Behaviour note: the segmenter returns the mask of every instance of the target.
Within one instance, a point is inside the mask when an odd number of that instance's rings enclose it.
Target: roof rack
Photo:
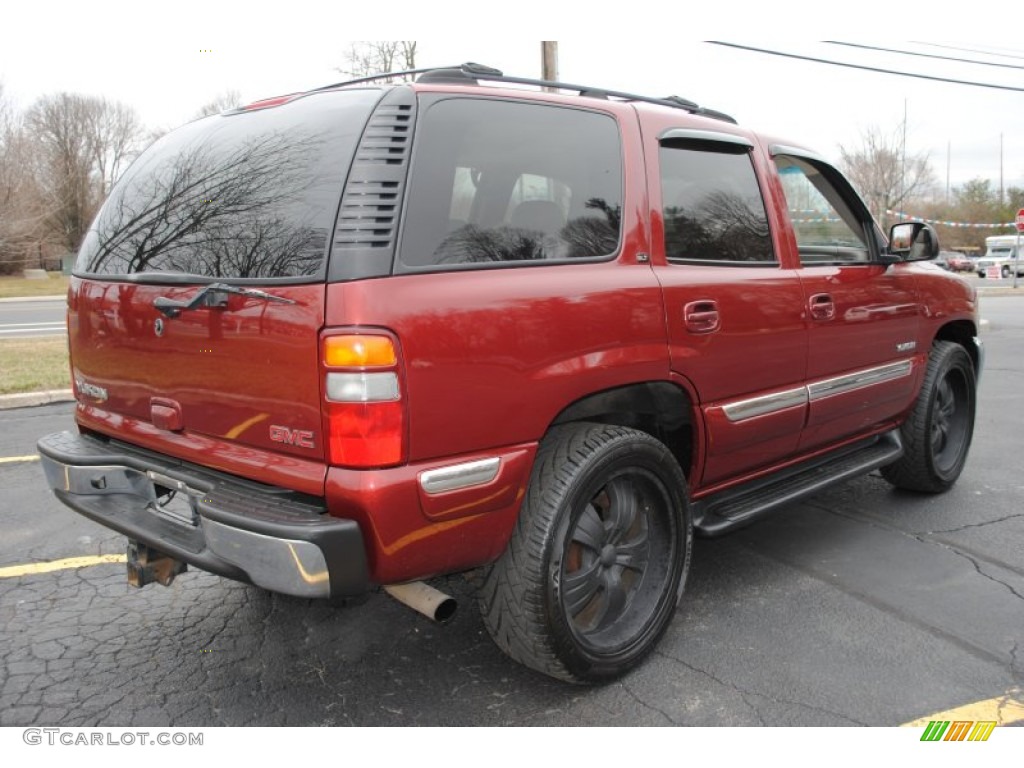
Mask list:
[[[503,77],[502,71],[493,68],[470,62],[446,67],[434,67],[411,69],[402,71],[382,73],[361,77],[317,88],[316,91],[325,90],[346,86],[412,76],[419,75],[418,79],[427,82],[453,81],[475,83],[475,76],[481,76],[490,79]]]
[[[355,79],[315,89],[320,90],[409,76],[419,76],[416,81],[425,83],[436,82],[477,84],[480,79],[498,82],[527,85],[574,91],[581,96],[605,99],[613,98],[631,101],[637,101],[682,109],[690,113],[717,119],[736,124],[736,119],[717,110],[704,108],[692,101],[678,96],[652,97],[626,92],[549,80],[507,76],[500,70],[473,62],[468,62],[461,65],[440,68],[434,67],[379,74]]]

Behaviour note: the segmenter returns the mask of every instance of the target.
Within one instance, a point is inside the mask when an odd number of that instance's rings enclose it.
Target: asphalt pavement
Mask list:
[[[46,297],[11,300],[0,300],[0,339],[46,336],[66,336],[65,313],[67,304],[64,296],[59,297]]]

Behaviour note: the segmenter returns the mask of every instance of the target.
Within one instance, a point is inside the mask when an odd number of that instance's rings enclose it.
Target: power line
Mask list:
[[[1018,65],[981,61],[977,60],[916,52],[847,42],[833,41],[823,41],[830,44],[860,49],[898,54],[903,55],[958,62],[993,67],[1023,70],[1024,66]]]
[[[718,41],[705,41],[711,44],[777,56],[856,69],[947,83],[1019,92],[1024,92],[1024,88],[987,83],[960,80],[873,67],[806,56]]]
[[[1001,53],[997,51],[959,47],[918,41],[909,41],[917,44],[944,49],[951,50],[989,55],[1015,59],[1024,59],[1024,56],[1019,56],[1006,53]]]

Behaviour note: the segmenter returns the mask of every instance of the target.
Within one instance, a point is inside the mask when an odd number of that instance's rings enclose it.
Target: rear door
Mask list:
[[[657,167],[650,171],[652,206],[662,215],[654,217],[654,268],[665,294],[665,314],[673,371],[686,378],[697,392],[706,429],[704,472],[701,485],[712,485],[774,463],[795,453],[806,414],[805,372],[808,341],[799,276],[779,260],[755,167],[763,161],[747,137],[707,128],[691,129],[666,126],[647,138],[648,158],[657,158]]]
[[[314,490],[323,453],[318,366],[318,332],[324,323],[325,267],[327,250],[345,177],[361,133],[381,91],[367,90],[314,94],[265,108],[204,118],[161,138],[132,165],[111,195],[86,238],[76,264],[68,309],[71,356],[82,425],[229,471],[254,476],[287,464],[286,456],[313,461],[314,470],[305,472],[302,490]]]

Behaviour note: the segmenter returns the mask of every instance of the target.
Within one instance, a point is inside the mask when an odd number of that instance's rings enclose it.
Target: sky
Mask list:
[[[790,18],[775,4],[759,4],[757,13],[732,4],[719,20],[669,3],[638,2],[613,6],[623,11],[614,19],[597,4],[563,3],[555,13],[536,0],[522,0],[513,6],[447,3],[442,6],[396,0],[372,5],[393,15],[389,20],[368,4],[291,2],[203,3],[188,0],[167,4],[92,1],[88,3],[34,3],[0,12],[0,79],[6,97],[22,110],[40,96],[65,90],[96,95],[133,105],[147,127],[168,129],[192,119],[199,107],[232,88],[247,102],[340,81],[350,39],[410,38],[418,40],[420,67],[475,61],[526,77],[540,76],[539,36],[558,39],[560,80],[656,96],[675,94],[732,115],[744,126],[812,147],[836,161],[841,147],[856,148],[864,132],[872,128],[898,133],[905,113],[907,154],[928,153],[940,192],[978,177],[1006,186],[1024,186],[1024,40],[1009,19],[1010,4],[973,3],[953,19],[938,13],[917,13],[913,3],[900,5],[906,19],[886,18],[880,0],[858,3],[863,19],[816,27],[791,21],[839,6],[790,2]],[[711,44],[700,37],[795,55],[1019,89],[1001,90],[878,73]],[[967,63],[818,42],[817,38],[984,63]],[[895,28],[915,42],[890,39]]]

